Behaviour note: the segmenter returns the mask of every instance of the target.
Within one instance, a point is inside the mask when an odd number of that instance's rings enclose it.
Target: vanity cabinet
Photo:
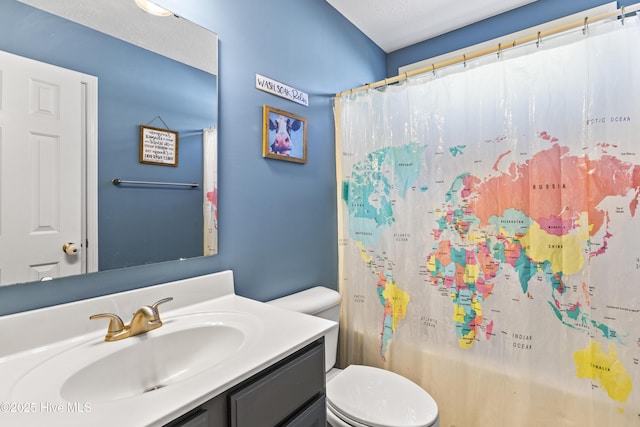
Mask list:
[[[169,423],[164,427],[267,427],[276,426],[299,427],[326,427],[325,375],[324,366],[324,338],[321,338],[281,361],[271,366],[227,391],[217,396],[181,417]]]

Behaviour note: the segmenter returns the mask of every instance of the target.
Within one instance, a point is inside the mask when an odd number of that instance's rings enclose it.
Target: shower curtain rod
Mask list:
[[[615,17],[621,19],[623,24],[626,16],[634,14],[640,10],[640,2],[636,4],[592,17],[585,17],[584,20],[569,24],[564,25],[515,40],[511,43],[503,44],[473,52],[429,66],[403,73],[399,75],[345,91],[336,94],[336,98],[347,95],[403,81],[411,77],[429,72],[433,72],[438,69],[456,64],[494,53],[499,53],[505,50],[534,41],[540,41],[544,38],[574,29],[581,27],[586,30],[589,24]]]

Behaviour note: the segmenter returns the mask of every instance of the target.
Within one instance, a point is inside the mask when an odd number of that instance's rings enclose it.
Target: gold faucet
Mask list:
[[[109,342],[116,341],[144,333],[158,328],[162,326],[162,322],[159,315],[158,305],[174,300],[171,296],[160,300],[150,306],[146,305],[141,307],[135,312],[129,325],[124,325],[123,321],[118,315],[111,313],[103,313],[90,316],[90,320],[102,318],[109,318],[110,320],[107,333],[104,340]]]

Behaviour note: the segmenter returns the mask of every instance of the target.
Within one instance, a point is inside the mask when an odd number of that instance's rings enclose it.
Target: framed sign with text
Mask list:
[[[170,130],[151,127],[140,125],[140,139],[139,162],[144,164],[148,164],[168,166],[178,166],[178,133]]]

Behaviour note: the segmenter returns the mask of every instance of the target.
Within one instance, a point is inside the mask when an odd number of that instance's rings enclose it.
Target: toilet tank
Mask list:
[[[269,301],[267,303],[287,310],[299,312],[319,317],[333,321],[337,323],[340,317],[340,308],[341,296],[337,291],[321,286],[317,286],[293,294]],[[325,334],[325,367],[327,372],[335,365],[337,352],[338,340],[338,328],[337,326]]]

